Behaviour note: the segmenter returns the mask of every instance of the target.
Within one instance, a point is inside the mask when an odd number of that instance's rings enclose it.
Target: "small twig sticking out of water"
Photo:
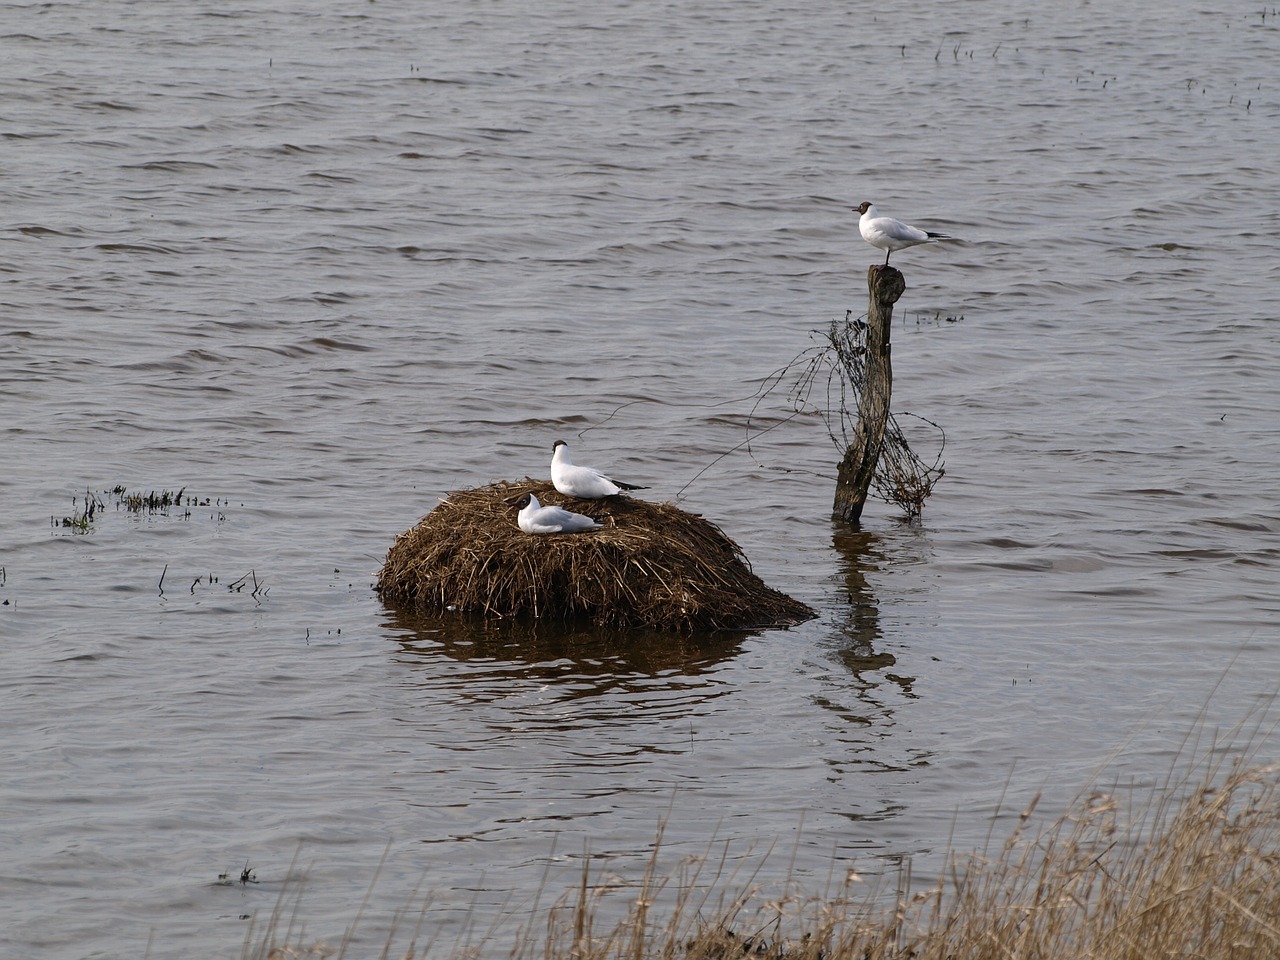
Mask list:
[[[238,880],[241,885],[245,885],[259,882],[247,860],[245,864],[240,872]],[[232,879],[232,873],[229,869],[219,874],[218,878],[219,884],[229,885],[234,882]]]
[[[85,506],[82,512],[76,508],[78,498],[73,497],[73,512],[71,516],[61,518],[61,521],[51,516],[51,526],[69,528],[81,533],[88,533],[97,511],[105,508],[105,504],[98,499],[96,495],[86,489],[85,494]]]
[[[259,882],[253,870],[250,866],[247,860],[245,864],[240,872],[238,878],[238,882],[242,885]],[[225,870],[218,875],[218,881],[220,885],[230,885],[235,882],[231,870]]]
[[[167,569],[167,565],[166,563],[160,577],[158,585],[158,590],[159,596],[164,597],[163,583]]]
[[[252,578],[253,588],[250,595],[260,602],[261,598],[265,598],[270,588],[265,583],[261,583],[257,580],[255,571],[251,569],[249,573],[227,585],[229,590],[237,593],[242,592],[244,587],[248,585],[248,581]]]

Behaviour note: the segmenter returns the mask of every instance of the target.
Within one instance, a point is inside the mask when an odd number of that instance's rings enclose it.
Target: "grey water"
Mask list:
[[[364,927],[374,950],[391,910],[423,900],[441,954],[460,942],[503,953],[510,928],[578,882],[584,857],[624,885],[642,873],[660,824],[669,863],[719,845],[735,856],[768,856],[760,878],[820,888],[840,865],[873,876],[980,845],[996,818],[1041,790],[1059,805],[1096,773],[1139,790],[1163,778],[1187,737],[1265,712],[1280,674],[1280,87],[1280,14],[1266,5],[1138,1],[1120,4],[664,2],[191,4],[56,2],[0,5],[0,949],[10,957],[233,957],[288,883],[304,881],[299,912],[317,938],[342,931],[377,876]],[[370,585],[388,546],[452,489],[547,473],[552,442],[563,437],[578,455],[714,521],[737,541],[764,580],[819,611],[801,627],[722,637],[620,637],[424,619],[383,605]],[[795,412],[771,378],[866,298],[866,268],[882,256],[860,240],[851,207],[869,199],[887,214],[962,239],[895,254],[908,286],[894,317],[895,408],[930,458],[942,435],[946,473],[917,523],[876,502],[853,531],[831,520],[835,448],[819,415]],[[198,498],[190,508],[139,515],[118,507],[112,488]],[[84,508],[86,491],[104,504],[83,532],[59,522]]]

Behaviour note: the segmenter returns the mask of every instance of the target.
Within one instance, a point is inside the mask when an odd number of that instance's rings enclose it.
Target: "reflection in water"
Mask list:
[[[610,631],[429,615],[387,605],[383,633],[397,643],[394,658],[403,682],[397,726],[412,739],[416,766],[427,775],[414,778],[414,803],[431,814],[419,837],[423,842],[504,841],[524,844],[538,832],[551,844],[569,822],[589,833],[596,818],[614,818],[623,806],[632,813],[609,822],[612,839],[634,832],[630,842],[638,846],[651,839],[656,809],[669,802],[674,790],[700,777],[708,716],[729,713],[714,706],[735,690],[725,665],[739,654],[746,633],[699,636]]]
[[[898,662],[894,654],[882,648],[885,640],[880,619],[880,603],[868,577],[898,562],[899,541],[888,539],[893,535],[837,524],[832,537],[845,592],[843,624],[831,634],[832,657],[848,670],[852,682],[834,677],[828,689],[813,695],[812,702],[833,717],[831,744],[839,747],[827,761],[832,779],[870,771],[902,771],[927,763],[930,755],[905,743],[894,745],[895,712],[901,705],[900,697],[916,699],[911,687],[915,679],[889,672]],[[889,819],[901,808],[896,802],[872,813],[862,810],[846,814],[852,820]]]
[[[876,643],[882,638],[878,602],[867,581],[867,572],[879,569],[884,560],[879,533],[839,524],[833,536],[833,547],[841,559],[841,571],[844,577],[848,603],[843,632],[849,643],[838,650],[836,655],[858,679],[865,672],[884,669],[895,665],[896,658],[888,652],[877,652]]]
[[[436,653],[457,661],[507,662],[513,677],[534,676],[550,661],[571,661],[591,670],[656,674],[674,671],[697,674],[736,654],[751,631],[731,631],[689,636],[675,633],[652,631],[627,631],[537,623],[517,623],[473,618],[432,616],[387,605],[392,616],[386,625],[406,634],[399,639],[406,650],[423,650],[428,646]]]
[[[457,700],[474,704],[501,701],[510,712],[488,718],[490,725],[516,721],[525,730],[535,719],[561,730],[585,724],[631,724],[693,714],[698,705],[729,692],[717,675],[719,667],[739,653],[750,632],[726,632],[691,636],[649,631],[612,631],[594,627],[519,623],[429,615],[388,605],[389,618],[385,624],[401,647],[401,662],[415,666],[414,683],[435,690],[446,687]],[[554,709],[573,702],[572,713]]]

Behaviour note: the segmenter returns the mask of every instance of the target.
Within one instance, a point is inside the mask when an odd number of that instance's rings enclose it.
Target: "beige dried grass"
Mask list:
[[[1201,778],[1165,782],[1128,818],[1113,793],[1086,791],[1060,818],[1037,830],[1033,799],[1002,846],[987,855],[956,856],[933,888],[914,894],[905,891],[886,901],[844,866],[837,889],[813,897],[787,881],[784,894],[769,896],[758,882],[759,868],[730,867],[725,852],[687,858],[669,875],[660,871],[661,827],[643,876],[633,884],[584,862],[580,883],[544,912],[535,905],[527,915],[507,919],[522,928],[513,937],[492,930],[476,942],[420,947],[428,897],[407,947],[396,948],[397,929],[391,931],[377,956],[421,960],[431,957],[569,960],[986,960],[1271,960],[1280,955],[1280,799],[1276,769],[1236,760],[1208,763]],[[282,960],[371,956],[352,949],[354,925],[336,948],[313,942],[291,922],[283,931],[285,890],[260,941],[247,935],[242,960]],[[897,880],[898,891],[911,890],[909,865]],[[414,911],[405,909],[396,915],[407,927]]]
[[[752,571],[739,546],[708,520],[673,506],[622,496],[589,501],[562,496],[548,482],[528,479],[453,492],[415,526],[395,540],[379,573],[377,587],[385,600],[424,611],[456,611],[492,617],[566,622],[585,621],[603,627],[694,631],[790,626],[815,616],[808,606],[764,584]],[[532,536],[519,531],[513,501],[530,492],[541,501],[597,518],[605,528],[584,533]]]
[[[599,930],[610,885],[584,882],[552,911],[546,942],[515,949],[511,955],[584,960],[727,960],[744,957],[778,960],[984,960],[1271,960],[1280,955],[1280,794],[1275,767],[1252,766],[1239,757],[1225,769],[1213,760],[1200,781],[1169,783],[1130,818],[1123,817],[1117,796],[1099,790],[1083,794],[1065,814],[1043,829],[1033,830],[1033,800],[1002,847],[991,855],[956,856],[934,887],[914,895],[902,894],[887,907],[850,872],[832,895],[763,897],[757,888],[720,889],[718,906],[708,909],[712,894],[700,883],[657,878],[651,865],[622,920]],[[653,905],[668,885],[676,887],[675,905],[658,917]],[[897,884],[900,891],[910,888],[909,865]]]

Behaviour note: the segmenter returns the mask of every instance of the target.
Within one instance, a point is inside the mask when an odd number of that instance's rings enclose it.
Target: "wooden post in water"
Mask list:
[[[861,393],[855,435],[839,465],[834,503],[834,513],[847,522],[856,523],[861,515],[880,455],[889,414],[892,380],[890,334],[893,306],[905,290],[905,280],[900,271],[888,265],[874,264],[868,270],[869,305],[867,323],[865,367],[866,383]]]

